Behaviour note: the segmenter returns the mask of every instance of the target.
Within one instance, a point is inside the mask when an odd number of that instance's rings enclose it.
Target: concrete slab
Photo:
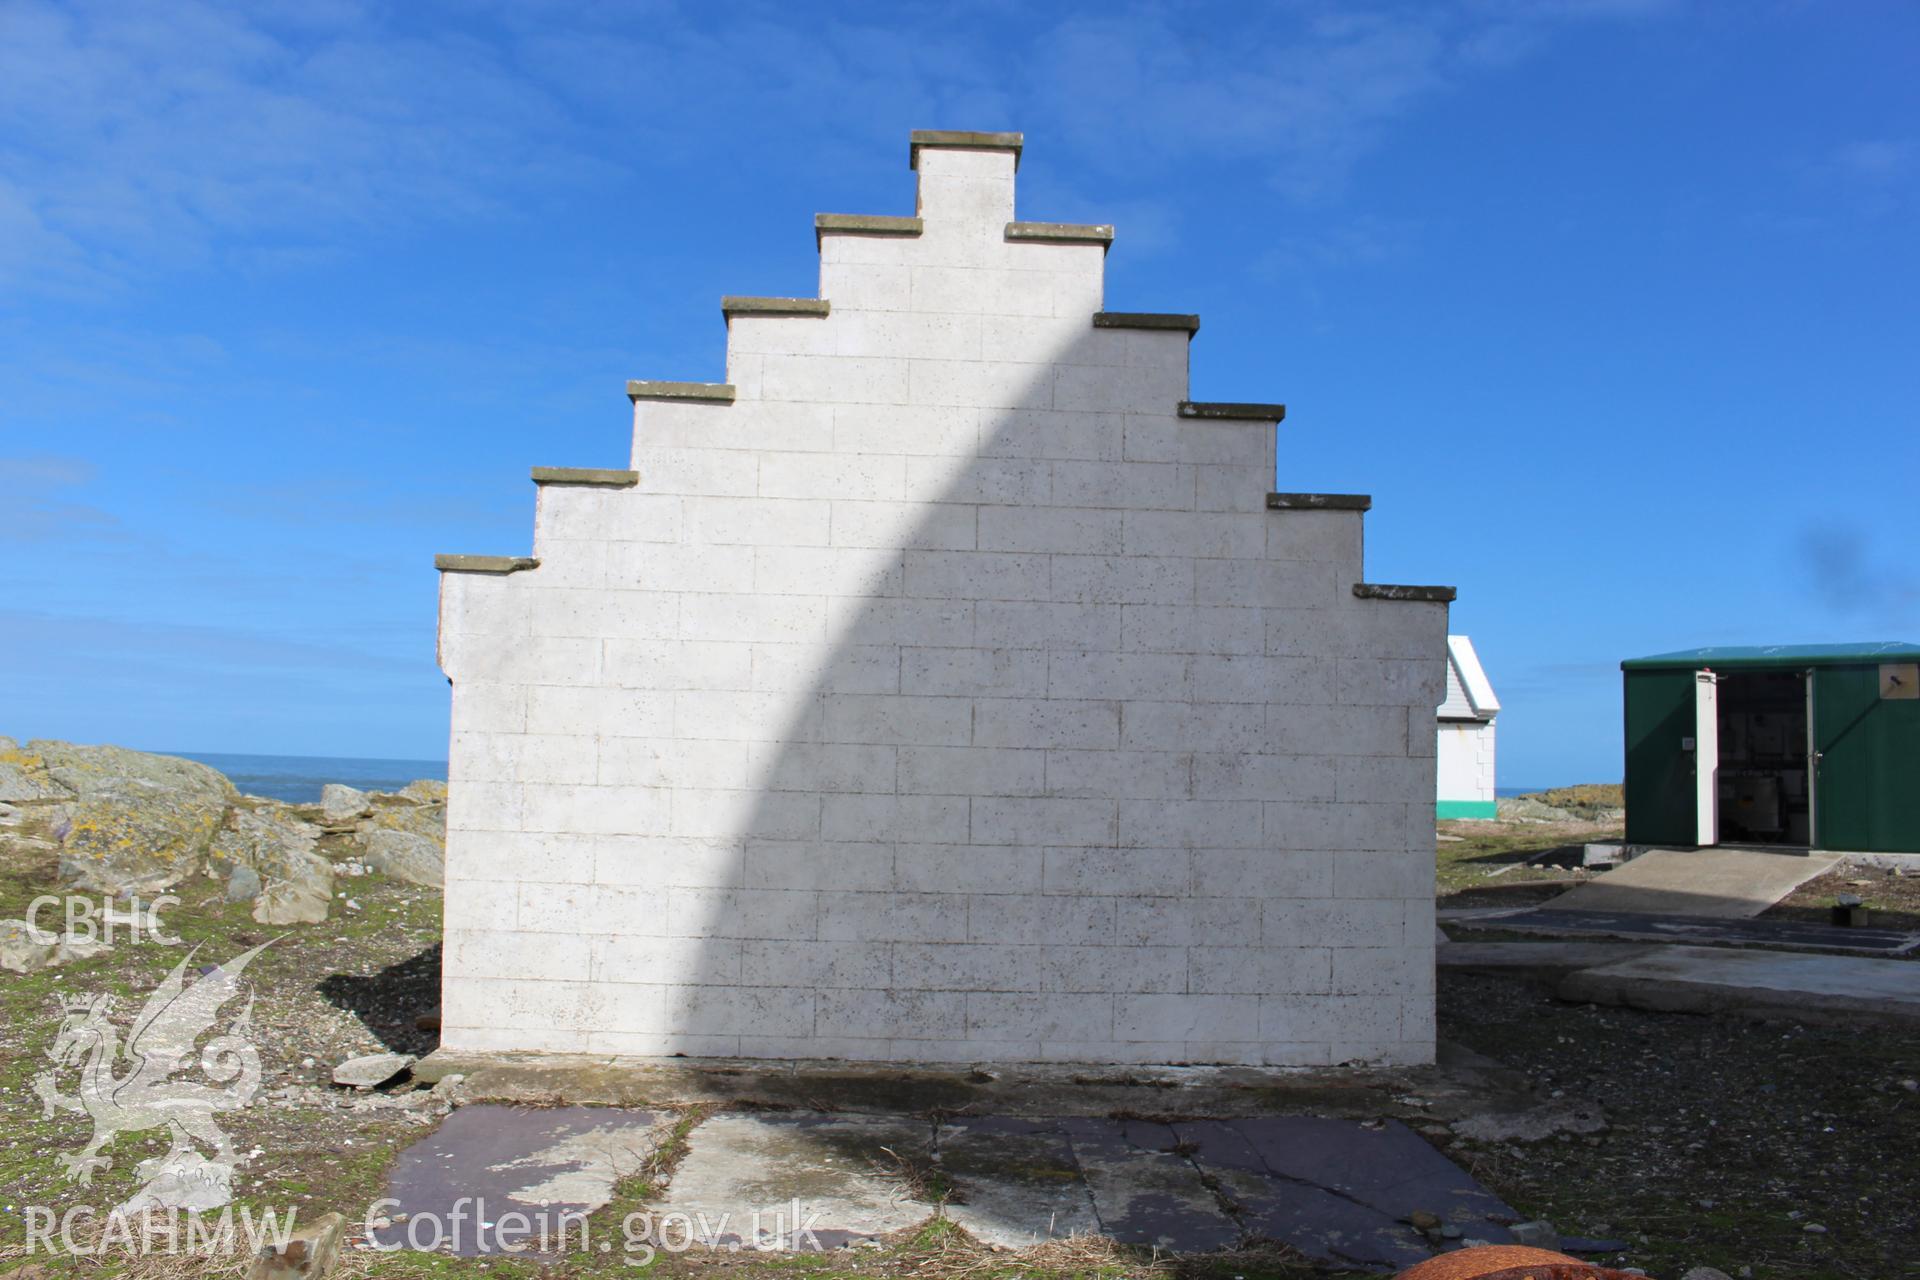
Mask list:
[[[1631,958],[1646,953],[1648,946],[1622,942],[1559,941],[1515,942],[1483,942],[1461,941],[1439,948],[1436,954],[1438,968],[1473,972],[1507,973],[1557,978],[1574,971]]]
[[[445,1250],[467,1257],[505,1253],[537,1258],[557,1256],[566,1243],[578,1244],[585,1215],[609,1201],[615,1182],[640,1172],[656,1148],[661,1126],[655,1113],[591,1107],[568,1107],[534,1110],[476,1103],[452,1112],[431,1135],[399,1154],[389,1174],[386,1196],[397,1202],[387,1215],[390,1225],[373,1231],[373,1240],[382,1247]]]
[[[1906,961],[1768,951],[1675,946],[1662,948],[1643,956],[1569,974],[1557,991],[1565,999],[1668,1011],[1705,1012],[1727,1011],[1788,1016],[1811,1021],[1844,1021],[1862,1018],[1920,1023],[1920,964]]]
[[[653,1218],[690,1224],[695,1242],[712,1248],[805,1251],[836,1248],[914,1226],[933,1215],[933,1205],[911,1199],[909,1182],[897,1171],[927,1157],[933,1130],[927,1122],[913,1119],[816,1113],[718,1114],[697,1126]]]
[[[1075,1157],[1073,1144],[1054,1122],[1007,1117],[968,1117],[941,1125],[936,1138],[939,1168],[953,1186],[954,1196],[945,1207],[946,1215],[976,1238],[989,1243],[1016,1249],[1070,1236],[1099,1234],[1100,1227],[1091,1195]]]
[[[1765,852],[1718,848],[1691,850],[1651,850],[1544,904],[1552,910],[1737,918],[1754,917],[1781,900],[1801,884],[1828,871],[1842,860],[1832,855]]]
[[[1565,937],[1596,937],[1676,944],[1718,944],[1783,949],[1849,952],[1871,955],[1901,955],[1920,947],[1920,934],[1907,930],[1840,927],[1791,919],[1739,919],[1642,914],[1627,912],[1570,911],[1542,908],[1452,921],[1457,930],[1465,934],[1476,928]],[[1440,963],[1447,964],[1443,950]]]

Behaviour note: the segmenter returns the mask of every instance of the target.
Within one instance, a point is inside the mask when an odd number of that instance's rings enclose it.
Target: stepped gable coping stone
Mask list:
[[[947,149],[991,150],[1009,150],[1013,153],[1015,170],[1017,171],[1024,140],[1021,132],[994,132],[935,130],[913,130],[910,135],[910,167],[917,170],[920,150],[924,147]]]
[[[629,488],[638,484],[639,472],[632,470],[596,469],[556,467],[532,467],[531,478],[535,484],[556,484],[616,488]]]
[[[830,313],[830,302],[824,299],[790,298],[726,295],[721,300],[722,315],[730,318],[735,315],[788,316],[824,317]]]
[[[1457,588],[1450,586],[1432,586],[1366,583],[1354,583],[1353,593],[1357,598],[1407,602],[1452,603],[1457,597]]]
[[[1239,402],[1204,402],[1180,401],[1177,414],[1183,418],[1228,420],[1281,421],[1285,418],[1286,406],[1282,404]]]
[[[1334,510],[1369,511],[1373,503],[1371,495],[1359,494],[1304,493],[1268,493],[1265,504],[1269,510]]]
[[[705,401],[731,403],[735,400],[735,388],[730,384],[671,381],[630,380],[627,385],[627,396],[633,400],[648,399],[652,400]]]
[[[1200,329],[1200,318],[1197,314],[1163,313],[1098,312],[1093,315],[1093,327],[1098,328],[1175,331],[1184,330],[1190,337]]]
[[[502,575],[537,568],[541,562],[536,558],[523,557],[447,554],[435,555],[435,569],[445,572],[464,572]]]

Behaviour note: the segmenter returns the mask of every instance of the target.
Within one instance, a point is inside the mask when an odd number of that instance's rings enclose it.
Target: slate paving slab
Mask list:
[[[1244,1222],[1252,1234],[1281,1241],[1319,1259],[1401,1267],[1427,1256],[1427,1246],[1405,1221],[1416,1211],[1430,1212],[1468,1238],[1507,1244],[1512,1238],[1504,1226],[1521,1216],[1408,1127],[1394,1120],[1369,1125],[1316,1117],[1264,1117],[1232,1121],[1221,1125],[1246,1143],[1247,1151],[1257,1162]],[[1176,1127],[1199,1148],[1195,1158],[1205,1168],[1213,1163],[1205,1137]],[[1214,1141],[1223,1157],[1247,1158],[1222,1137]]]
[[[379,1247],[450,1251],[463,1257],[518,1252],[531,1257],[553,1256],[580,1237],[583,1217],[609,1200],[616,1181],[639,1172],[657,1147],[658,1119],[652,1112],[592,1107],[531,1109],[476,1103],[453,1111],[432,1134],[400,1153],[388,1176],[388,1226],[374,1229],[371,1240]]]
[[[654,1218],[677,1233],[689,1226],[696,1243],[723,1250],[762,1249],[805,1251],[836,1248],[913,1226],[932,1215],[932,1205],[910,1199],[911,1181],[901,1171],[928,1157],[933,1128],[926,1120],[821,1113],[716,1114],[695,1128]]]
[[[979,1240],[1010,1248],[1026,1248],[1049,1240],[1100,1233],[1092,1198],[1070,1140],[1055,1121],[1002,1117],[969,1117],[942,1124],[936,1138],[938,1168],[952,1186],[953,1197],[946,1206],[947,1216]]]
[[[985,1243],[1016,1249],[1089,1234],[1175,1253],[1198,1253],[1275,1240],[1323,1262],[1392,1271],[1428,1258],[1432,1247],[1407,1221],[1419,1210],[1433,1214],[1465,1238],[1505,1244],[1517,1214],[1405,1125],[1296,1116],[1166,1122],[1104,1118],[949,1117],[937,1125],[919,1117],[805,1112],[714,1114],[690,1131],[685,1153],[641,1230],[655,1244],[674,1249],[818,1251],[874,1240],[917,1226],[939,1210]],[[580,1238],[580,1219],[610,1198],[614,1183],[643,1169],[669,1117],[612,1108],[523,1109],[477,1104],[457,1110],[428,1138],[401,1154],[389,1179],[393,1221],[373,1233],[376,1243],[478,1254],[519,1251],[546,1257]]]
[[[1057,1122],[1071,1140],[1073,1151],[1091,1193],[1100,1233],[1121,1243],[1151,1246],[1176,1252],[1205,1252],[1230,1246],[1241,1240],[1241,1230],[1202,1181],[1198,1169],[1175,1149],[1180,1141],[1171,1126],[1155,1122],[1068,1117]]]
[[[1179,1138],[1193,1148],[1193,1159],[1213,1176],[1224,1193],[1238,1205],[1237,1220],[1247,1236],[1287,1244],[1321,1261],[1400,1268],[1425,1260],[1431,1253],[1424,1240],[1407,1224],[1334,1189],[1276,1175],[1245,1135],[1226,1122],[1204,1121],[1178,1124]]]

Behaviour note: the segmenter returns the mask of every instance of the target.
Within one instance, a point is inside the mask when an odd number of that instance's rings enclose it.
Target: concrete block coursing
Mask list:
[[[634,383],[633,488],[541,484],[531,566],[442,576],[440,655],[453,690],[443,1042],[454,1049],[898,1059],[1299,1064],[1431,1060],[1434,708],[1443,694],[1444,600],[1357,598],[1364,502],[1268,506],[1278,406],[1193,406],[1185,370],[1191,328],[1102,325],[1104,243],[1010,237],[1017,142],[947,144],[916,135],[917,220],[821,220],[821,313],[732,312],[725,384]]]

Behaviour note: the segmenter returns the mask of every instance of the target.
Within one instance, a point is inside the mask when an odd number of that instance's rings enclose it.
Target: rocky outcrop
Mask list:
[[[357,825],[356,838],[361,843],[367,864],[376,871],[419,885],[437,888],[444,886],[445,802],[412,804],[389,804],[376,807]],[[408,790],[422,786],[415,782]]]
[[[444,804],[448,795],[448,784],[442,780],[421,779],[409,783],[397,793],[402,798],[418,804]]]
[[[265,924],[315,923],[326,918],[333,894],[333,865],[316,850],[320,829],[281,806],[253,809],[235,808],[209,849],[207,873],[226,881],[228,899],[238,901],[253,900],[255,918]]]
[[[418,885],[436,888],[444,887],[445,838],[437,839],[410,831],[378,828],[366,833],[364,841],[364,858],[370,868],[380,873]]]
[[[443,884],[446,784],[422,779],[391,795],[329,783],[318,806],[300,806],[241,795],[219,771],[193,761],[114,747],[0,738],[0,859],[57,861],[61,878],[80,891],[115,896],[155,896],[202,872],[224,883],[228,900],[252,902],[255,920],[276,926],[326,920],[335,893],[333,861],[341,840],[352,839],[368,869],[435,889]],[[37,941],[7,934],[0,944],[22,964],[44,965]]]
[[[4,784],[14,803],[57,806],[56,811],[40,815],[48,834],[57,841],[62,877],[85,892],[152,895],[178,884],[197,870],[236,790],[220,772],[191,761],[114,747],[38,740],[0,750]]]

